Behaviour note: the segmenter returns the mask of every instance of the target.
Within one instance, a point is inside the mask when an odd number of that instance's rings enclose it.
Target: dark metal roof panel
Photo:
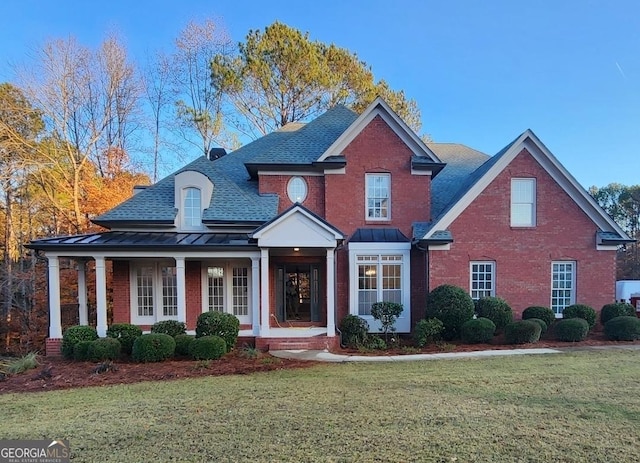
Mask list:
[[[408,242],[410,241],[398,228],[359,228],[354,233],[349,240],[349,242]]]

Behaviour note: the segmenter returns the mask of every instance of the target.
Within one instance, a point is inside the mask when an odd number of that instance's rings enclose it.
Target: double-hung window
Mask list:
[[[201,228],[202,222],[201,195],[201,189],[190,187],[183,190],[184,197],[182,214],[183,220],[183,229],[197,229]]]
[[[470,296],[475,300],[487,297],[491,297],[495,296],[495,262],[489,261],[484,262],[470,262]]]
[[[561,316],[563,312],[564,308],[575,303],[575,297],[576,287],[575,283],[576,269],[576,263],[571,261],[558,261],[552,262],[551,293],[551,308],[557,316]]]
[[[133,266],[131,274],[131,294],[132,322],[140,324],[152,324],[159,320],[170,319],[176,319],[178,314],[177,287],[177,280],[176,267],[155,263],[146,263]]]
[[[357,255],[356,260],[358,279],[357,295],[358,315],[371,315],[371,307],[374,302],[391,302],[403,304],[403,255]]]
[[[390,220],[390,199],[391,191],[390,174],[377,173],[379,174],[366,174],[366,219],[374,221],[386,221]]]
[[[513,178],[511,181],[511,227],[534,227],[536,224],[536,180],[533,178]]]

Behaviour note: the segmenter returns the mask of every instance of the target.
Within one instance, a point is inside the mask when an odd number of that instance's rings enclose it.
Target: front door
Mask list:
[[[277,266],[276,299],[278,320],[282,322],[293,322],[297,321],[306,322],[315,322],[320,321],[319,305],[320,295],[320,282],[319,269],[317,265],[302,263],[296,263]]]

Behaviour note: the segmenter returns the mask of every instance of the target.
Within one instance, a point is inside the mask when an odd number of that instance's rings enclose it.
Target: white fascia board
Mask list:
[[[430,170],[416,170],[412,168],[411,171],[411,175],[424,176],[432,176],[432,171]]]
[[[428,250],[431,251],[449,251],[451,248],[451,243],[446,243],[448,244],[434,245],[428,245]]]
[[[339,233],[325,224],[317,220],[317,218],[310,214],[303,208],[296,206],[283,215],[279,217],[274,221],[257,232],[252,235],[252,238],[256,239],[260,239],[263,235],[279,225],[290,217],[295,214],[300,214],[306,217],[313,222],[319,227],[333,235],[336,240],[344,239],[344,236]]]

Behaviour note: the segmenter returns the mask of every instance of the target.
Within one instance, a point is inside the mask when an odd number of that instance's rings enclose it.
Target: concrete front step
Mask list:
[[[256,337],[256,348],[263,350],[335,350],[339,345],[339,337],[315,336],[311,337],[287,338],[266,338]]]

